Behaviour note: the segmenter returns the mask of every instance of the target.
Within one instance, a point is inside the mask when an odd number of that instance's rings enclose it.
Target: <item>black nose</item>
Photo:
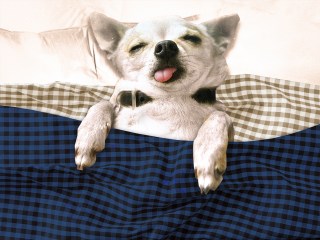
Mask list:
[[[155,50],[154,53],[156,57],[164,59],[173,57],[177,55],[179,51],[177,44],[173,41],[169,40],[165,40],[160,42],[155,46]]]

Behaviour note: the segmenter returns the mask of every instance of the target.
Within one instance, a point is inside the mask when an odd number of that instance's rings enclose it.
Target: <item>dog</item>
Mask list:
[[[78,133],[75,145],[75,161],[79,170],[92,166],[96,160],[96,154],[105,148],[105,140],[111,127],[122,130],[166,138],[185,140],[194,140],[193,151],[194,170],[201,193],[207,194],[211,190],[215,191],[220,184],[227,166],[226,153],[228,142],[233,140],[234,131],[231,119],[225,112],[225,107],[215,99],[215,90],[227,77],[229,73],[224,55],[235,35],[239,19],[236,14],[197,24],[175,16],[151,20],[129,27],[100,13],[92,13],[89,21],[92,32],[100,48],[104,51],[119,78],[110,101],[102,101],[92,106],[78,128]]]

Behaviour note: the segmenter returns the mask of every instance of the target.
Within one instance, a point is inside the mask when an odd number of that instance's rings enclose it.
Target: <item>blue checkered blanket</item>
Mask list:
[[[1,239],[172,239],[320,239],[320,125],[294,134],[269,140],[246,142],[230,143],[228,150],[228,167],[224,180],[217,191],[205,195],[201,195],[194,176],[192,158],[192,142],[172,140],[147,136],[111,129],[104,152],[98,154],[97,163],[83,172],[77,171],[74,162],[74,144],[79,121],[35,111],[9,107],[0,107],[0,233]]]

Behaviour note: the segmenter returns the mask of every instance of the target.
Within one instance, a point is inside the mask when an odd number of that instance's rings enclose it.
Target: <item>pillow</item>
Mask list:
[[[68,83],[91,85],[114,85],[117,79],[116,74],[111,70],[111,66],[103,51],[99,49],[95,40],[88,26],[50,31],[38,33],[16,32],[0,29],[0,50],[1,54],[0,63],[0,84],[21,84],[34,83],[47,84],[58,81]]]

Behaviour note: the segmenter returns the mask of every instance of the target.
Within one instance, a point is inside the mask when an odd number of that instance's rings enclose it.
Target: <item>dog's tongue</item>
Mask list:
[[[173,73],[178,69],[171,67],[173,68],[167,68],[160,70],[156,71],[154,76],[155,80],[162,83],[167,81],[171,79],[173,75]]]

